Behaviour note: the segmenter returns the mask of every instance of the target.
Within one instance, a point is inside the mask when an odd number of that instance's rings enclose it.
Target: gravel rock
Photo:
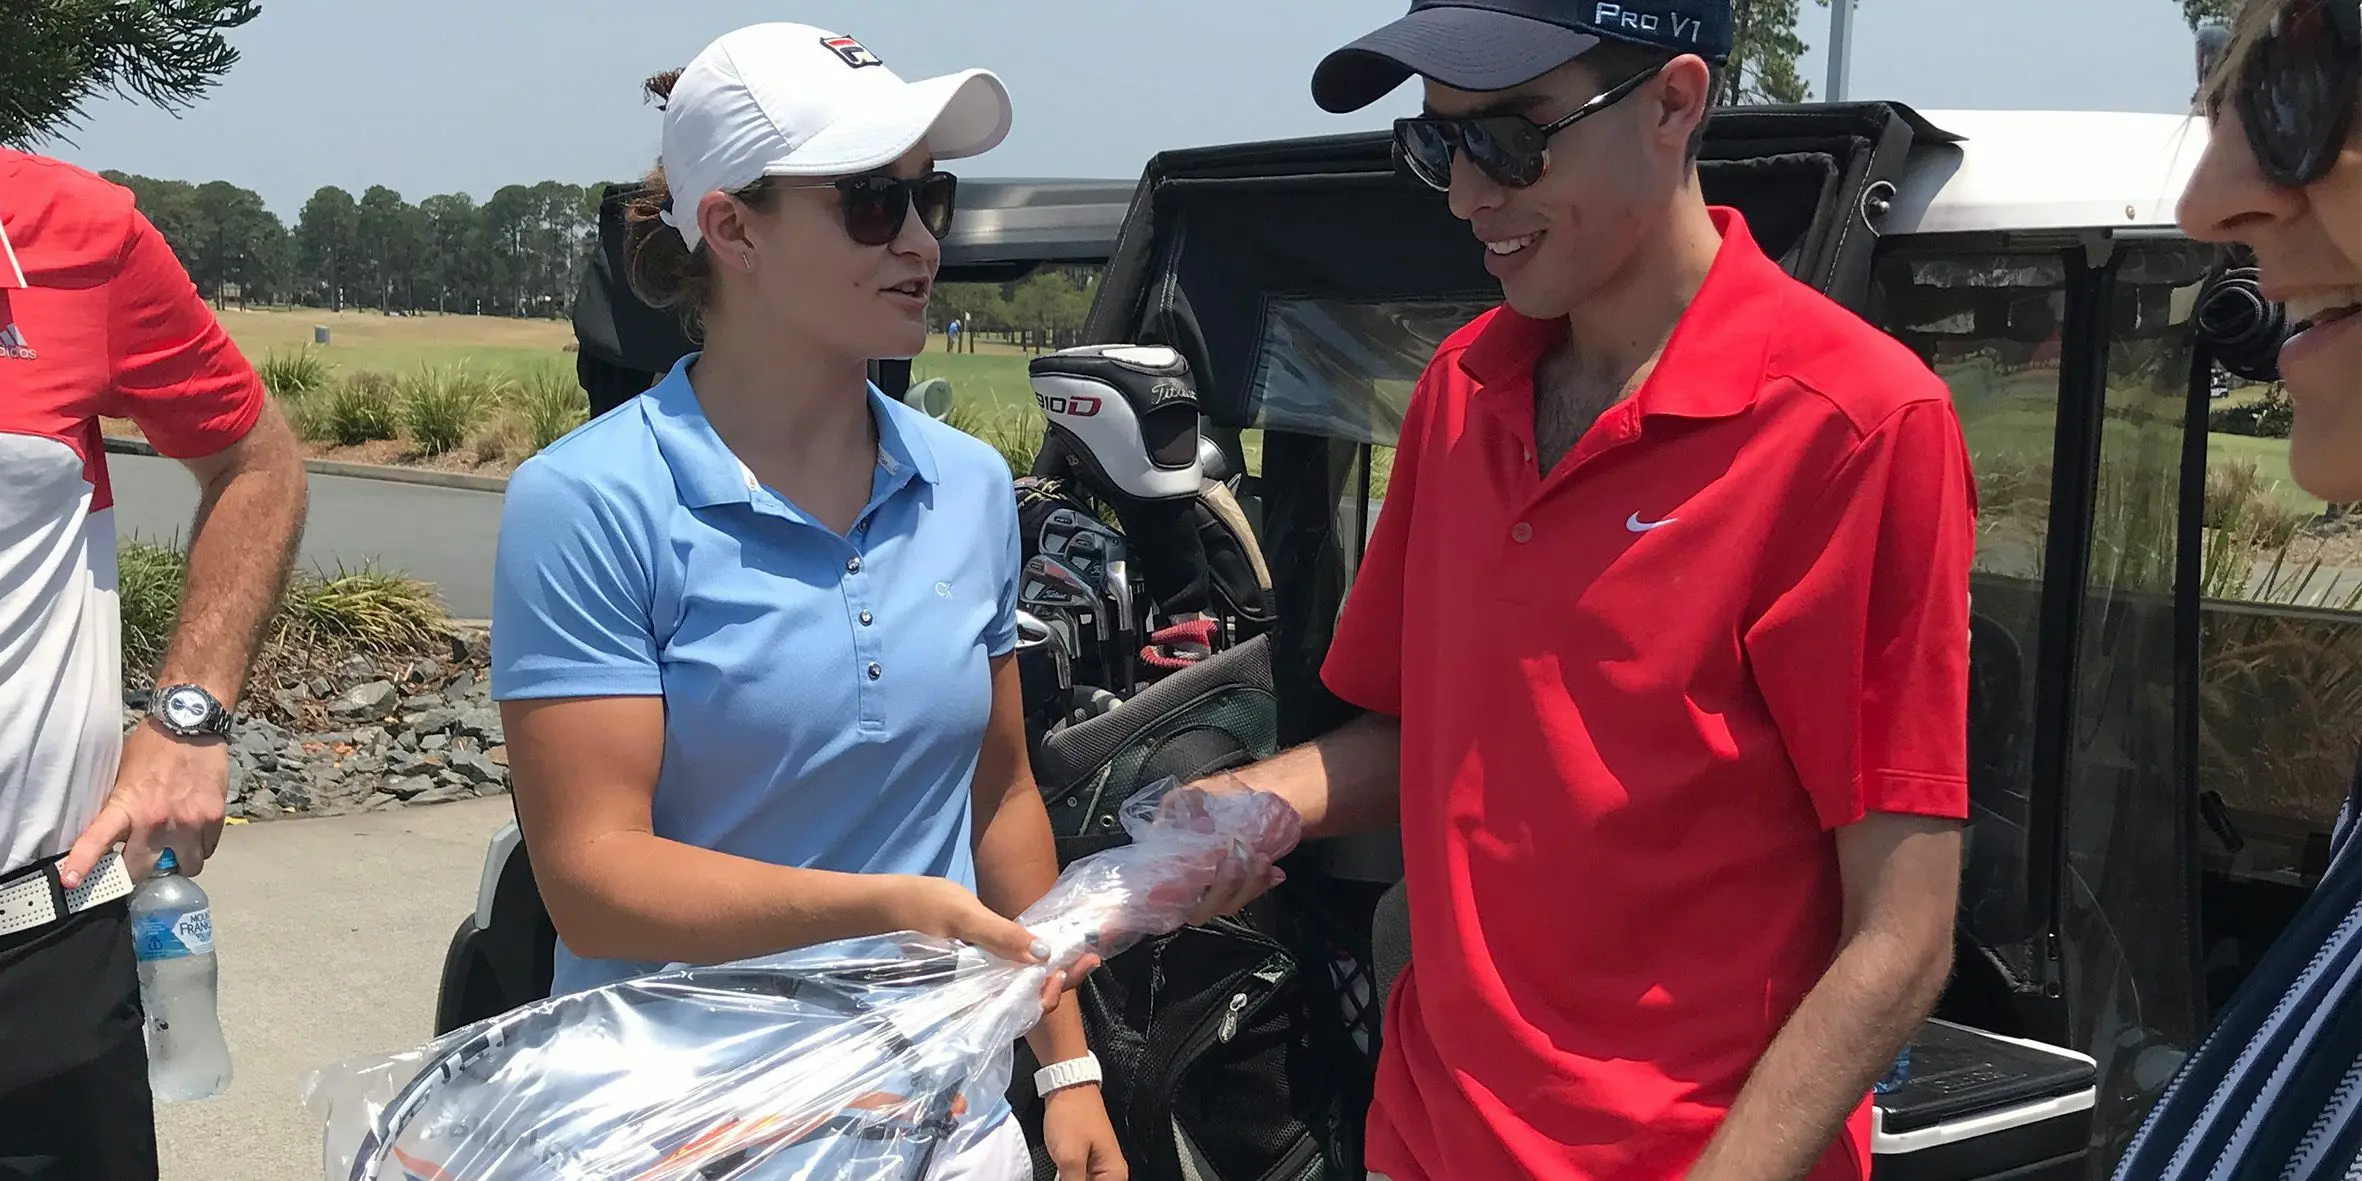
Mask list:
[[[403,723],[409,730],[420,735],[439,734],[449,730],[460,722],[463,716],[461,711],[444,706],[438,706],[407,714],[403,719]]]
[[[377,661],[359,654],[340,660],[328,675],[309,675],[251,687],[249,700],[287,719],[317,718],[325,705],[332,730],[296,731],[242,712],[234,718],[228,751],[229,788],[225,814],[257,822],[303,815],[331,815],[434,804],[507,791],[508,779],[499,712],[490,700],[486,680],[488,637],[480,631],[455,635],[448,654]],[[146,687],[126,687],[123,721],[127,730],[145,717]]]
[[[389,780],[385,786],[386,791],[403,800],[412,799],[432,789],[435,785],[431,777],[424,775],[414,775]]]
[[[502,745],[503,739],[499,710],[488,707],[473,707],[465,712],[458,723],[459,733],[478,738],[488,746]]]
[[[403,753],[390,758],[387,763],[387,773],[397,776],[407,776],[429,774],[442,770],[446,765],[440,757],[413,753]]]
[[[506,768],[481,755],[465,753],[457,753],[450,756],[448,761],[451,769],[465,775],[474,783],[489,785],[503,784],[506,779]]]
[[[369,719],[382,718],[392,711],[399,697],[398,690],[389,681],[377,680],[356,685],[333,700],[328,707],[331,715],[345,719]]]

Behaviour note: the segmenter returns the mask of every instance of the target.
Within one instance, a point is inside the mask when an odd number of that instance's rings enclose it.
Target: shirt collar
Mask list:
[[[751,503],[755,481],[747,467],[717,435],[703,412],[687,373],[700,353],[693,352],[681,357],[663,379],[639,397],[659,449],[672,471],[684,503],[694,508]],[[873,420],[877,428],[884,490],[890,491],[910,476],[932,484],[939,481],[932,451],[905,418],[917,412],[888,398],[872,382],[867,389]]]
[[[1722,240],[1708,275],[1672,333],[1653,372],[1634,399],[1639,414],[1711,418],[1740,414],[1753,404],[1765,378],[1780,300],[1789,276],[1759,248],[1738,210],[1714,205],[1708,212]],[[1568,330],[1564,319],[1535,320],[1503,305],[1464,351],[1459,365],[1482,389],[1513,383],[1529,389],[1534,367]]]

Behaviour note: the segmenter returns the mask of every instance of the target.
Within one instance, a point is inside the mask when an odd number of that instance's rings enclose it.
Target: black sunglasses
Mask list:
[[[1454,154],[1463,152],[1485,176],[1504,187],[1525,188],[1539,181],[1549,167],[1549,140],[1558,133],[1618,103],[1661,72],[1669,62],[1624,81],[1553,123],[1542,126],[1519,114],[1460,117],[1425,116],[1399,119],[1394,124],[1394,150],[1399,161],[1416,179],[1439,191],[1449,191]]]
[[[864,246],[884,246],[894,241],[914,207],[926,230],[940,242],[950,230],[956,206],[957,177],[949,172],[935,171],[916,178],[901,178],[883,174],[866,174],[818,184],[781,184],[782,188],[833,188],[840,193],[843,220],[849,238]]]
[[[2275,183],[2288,188],[2308,187],[2327,176],[2350,135],[2362,89],[2362,4],[2354,0],[2293,0],[2274,16],[2265,32],[2235,67],[2239,72],[2230,94],[2262,172]]]

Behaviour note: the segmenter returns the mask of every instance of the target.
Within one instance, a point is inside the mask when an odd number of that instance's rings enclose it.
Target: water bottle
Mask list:
[[[133,895],[129,904],[143,1007],[151,1089],[157,1102],[197,1100],[220,1094],[228,1085],[232,1074],[229,1054],[218,1018],[218,966],[214,955],[209,900],[200,887],[179,872],[173,852],[164,850],[153,874]]]
[[[1911,1069],[1910,1048],[1907,1043],[1900,1051],[1896,1060],[1884,1077],[1873,1086],[1874,1094],[1882,1095],[1894,1093],[1907,1084],[1910,1078]]]

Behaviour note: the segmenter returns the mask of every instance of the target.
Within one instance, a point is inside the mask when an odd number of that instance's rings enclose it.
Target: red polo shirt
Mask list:
[[[1345,700],[1402,719],[1401,824],[1414,953],[1388,999],[1368,1166],[1399,1181],[1678,1179],[1703,1149],[1763,1052],[1835,955],[1843,904],[1832,830],[1879,810],[1964,819],[1969,574],[1976,507],[1970,464],[1945,385],[1903,347],[1777,268],[1732,210],[1716,209],[1723,244],[1709,276],[1641,391],[1606,414],[1546,479],[1534,460],[1532,372],[1566,327],[1496,308],[1445,341],[1413,396],[1382,514],[1341,620],[1323,678]],[[1812,1179],[1858,1181],[1869,1173],[1868,1097]]]

